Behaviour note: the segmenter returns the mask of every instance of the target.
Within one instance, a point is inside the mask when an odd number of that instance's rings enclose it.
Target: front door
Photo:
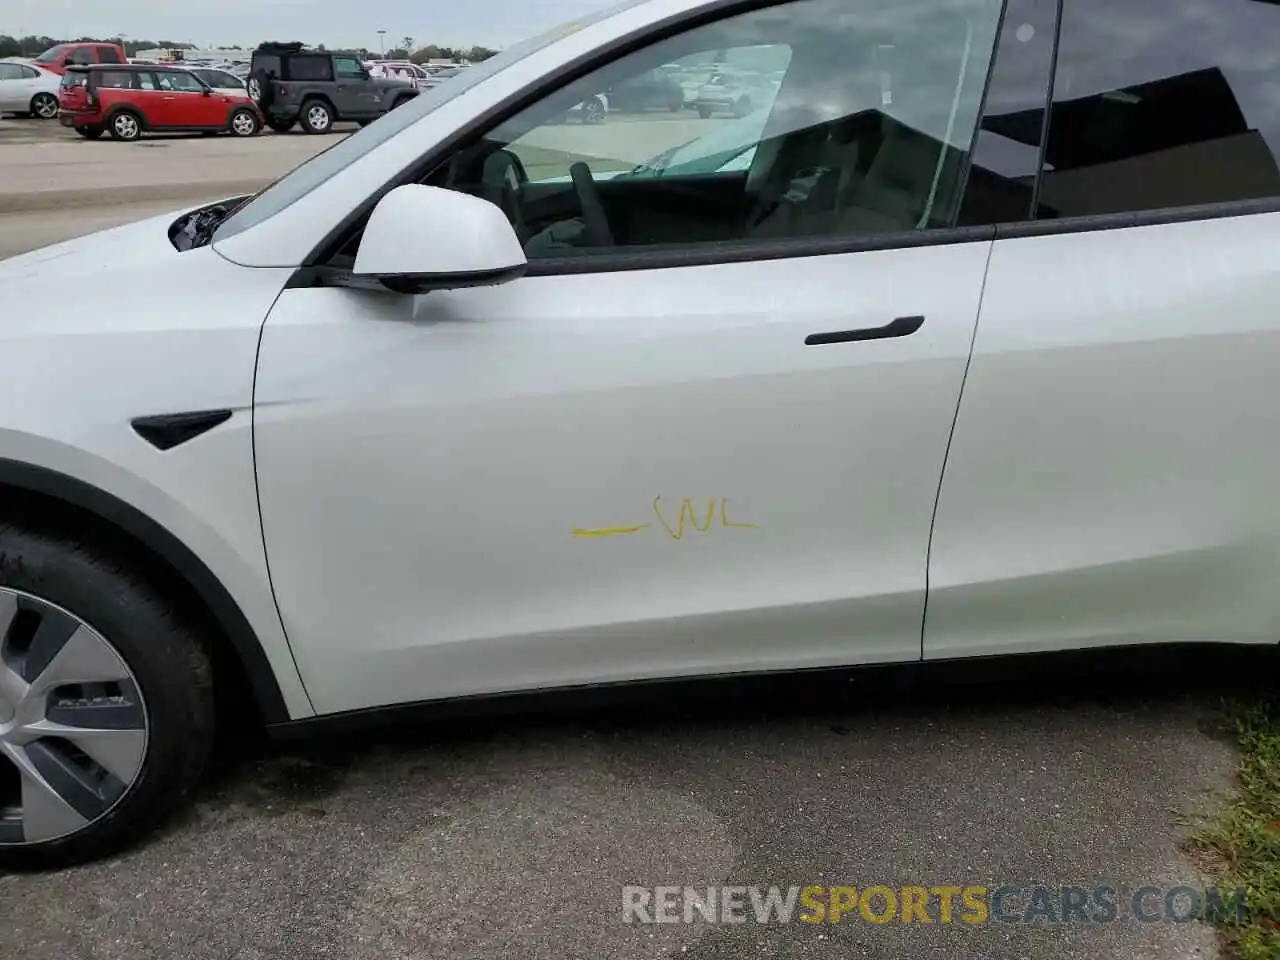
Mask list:
[[[335,95],[335,106],[342,117],[363,116],[378,112],[374,99],[377,91],[360,61],[352,57],[335,57],[333,61],[334,77],[336,82]]]
[[[566,106],[606,79],[591,75],[489,130],[440,169],[448,187],[493,193],[525,238],[535,274],[504,286],[410,296],[326,287],[285,290],[264,327],[255,395],[255,446],[266,547],[281,613],[313,701],[321,712],[476,693],[662,676],[919,659],[930,523],[979,307],[991,232],[953,230],[956,176],[972,136],[1000,5],[976,0],[945,25],[918,32],[919,17],[886,0],[865,4],[905,50],[924,43],[931,57],[903,56],[904,72],[888,80],[870,66],[885,31],[865,32],[837,0],[803,0],[702,27],[609,66],[634,71],[724,48],[726,35],[750,38],[736,53],[768,70],[782,63],[788,75],[751,166],[666,171],[659,157],[702,136],[723,152],[722,124],[695,119],[582,128],[556,124]],[[603,223],[575,205],[568,166],[584,162],[600,173]],[[520,168],[538,184],[486,175]],[[827,116],[789,109],[794,103],[826,105]]]

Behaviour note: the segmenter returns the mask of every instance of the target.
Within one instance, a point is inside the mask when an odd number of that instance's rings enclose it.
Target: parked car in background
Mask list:
[[[195,68],[191,71],[201,80],[215,90],[232,90],[247,94],[245,81],[234,75],[227,70],[211,68]]]
[[[745,71],[726,66],[716,70],[709,79],[698,91],[692,103],[699,115],[705,119],[719,112],[727,112],[736,117],[745,117],[759,107],[771,104],[779,87],[778,81],[765,74]]]
[[[60,77],[53,72],[29,63],[13,60],[0,61],[0,113],[14,113],[33,116],[42,119],[56,119],[58,112],[58,92]]]
[[[61,123],[88,139],[98,139],[105,131],[115,140],[133,141],[147,132],[226,132],[243,138],[259,133],[264,120],[256,104],[243,92],[212,89],[189,70],[178,67],[126,65],[70,68],[62,78],[59,97]]]
[[[246,90],[261,109],[269,126],[278,132],[286,132],[299,123],[305,132],[315,134],[328,133],[337,121],[355,121],[365,125],[416,97],[419,92],[408,80],[374,77],[357,56],[308,50],[300,43],[263,43],[254,51]]]
[[[607,91],[610,110],[635,113],[653,110],[677,112],[684,108],[686,93],[668,69],[657,68],[613,86]]]
[[[76,65],[87,66],[97,64],[122,64],[128,62],[124,49],[118,44],[99,42],[76,42],[55,45],[42,53],[31,62],[35,65],[59,75],[63,74],[69,67]]]

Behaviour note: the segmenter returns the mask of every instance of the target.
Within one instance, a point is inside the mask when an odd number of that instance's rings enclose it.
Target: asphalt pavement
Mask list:
[[[1229,790],[1235,755],[1219,709],[1223,698],[1252,695],[1274,671],[1273,651],[1228,651],[1037,659],[981,668],[869,671],[739,683],[651,686],[639,700],[592,708],[547,701],[508,715],[443,720],[295,743],[250,745],[212,777],[195,806],[144,846],[114,860],[58,873],[0,876],[0,953],[26,960],[188,958],[393,960],[397,958],[802,958],[1209,958],[1216,955],[1215,934],[1199,923],[1005,923],[868,923],[854,915],[836,924],[644,924],[623,922],[623,885],[938,886],[1113,886],[1124,893],[1144,885],[1205,884],[1180,847],[1187,825]]]
[[[1188,822],[1229,791],[1236,756],[1219,711],[1224,698],[1253,696],[1275,678],[1275,651],[1188,650],[811,676],[744,683],[648,686],[642,699],[568,710],[546,701],[497,718],[460,718],[284,744],[250,741],[229,747],[193,806],[144,845],[116,859],[61,872],[0,876],[0,957],[27,960],[405,958],[599,958],[1037,958],[1214,958],[1215,934],[1196,922],[870,923],[854,915],[838,923],[624,923],[623,886],[822,886],[1115,886],[1205,884],[1181,846]],[[73,210],[0,214],[1,254],[175,206],[135,201]],[[31,146],[0,139],[0,172],[19,167]]]

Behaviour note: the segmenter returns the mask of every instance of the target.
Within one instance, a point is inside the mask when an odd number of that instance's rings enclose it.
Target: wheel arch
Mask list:
[[[99,533],[112,537],[139,552],[175,583],[185,583],[192,598],[201,605],[219,631],[266,724],[277,724],[291,720],[282,690],[259,638],[239,605],[205,563],[175,535],[134,506],[112,494],[83,481],[48,468],[0,458],[0,508],[47,509],[89,522]]]

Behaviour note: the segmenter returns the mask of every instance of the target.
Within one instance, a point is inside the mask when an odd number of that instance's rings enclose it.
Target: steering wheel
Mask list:
[[[606,247],[613,246],[615,242],[599,192],[589,168],[585,162],[579,161],[570,166],[569,171],[582,211],[585,228],[585,237],[588,245],[594,247]]]

